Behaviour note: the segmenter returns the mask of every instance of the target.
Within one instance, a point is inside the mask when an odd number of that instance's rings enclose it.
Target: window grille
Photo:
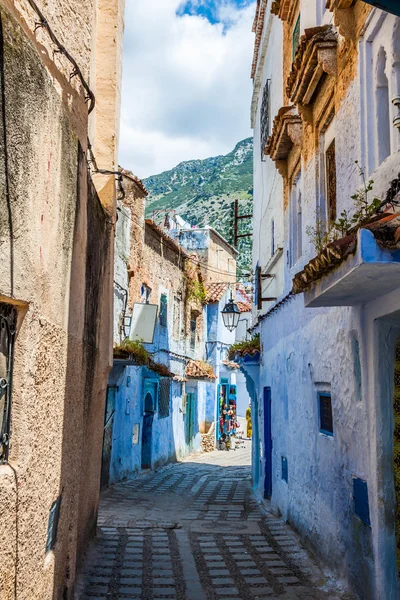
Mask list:
[[[331,396],[329,393],[321,392],[319,394],[318,392],[319,404],[320,430],[321,432],[333,436],[333,422],[332,407]]]
[[[161,327],[162,326],[167,327],[167,307],[168,309],[167,300],[167,295],[165,294],[161,294],[160,303],[160,314],[159,319]]]
[[[11,305],[0,302],[0,429],[0,463],[8,460],[11,411],[12,373],[13,367],[13,355],[16,327],[17,310]]]
[[[293,29],[292,38],[292,60],[294,59],[300,40],[300,13]]]
[[[327,207],[329,223],[333,223],[336,219],[337,214],[336,185],[336,163],[335,144],[335,140],[333,140],[326,151],[325,156],[326,183]]]
[[[261,159],[263,162],[265,156],[264,152],[270,133],[270,90],[271,80],[267,79],[264,89],[263,93],[261,109],[260,118],[260,132],[261,154]]]
[[[159,418],[169,417],[170,412],[170,395],[171,385],[170,378],[161,378],[160,381],[159,402],[158,411]]]

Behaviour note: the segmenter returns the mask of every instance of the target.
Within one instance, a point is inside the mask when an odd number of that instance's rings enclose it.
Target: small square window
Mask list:
[[[288,464],[287,457],[283,456],[281,458],[282,476],[281,475],[283,481],[288,482]]]
[[[324,392],[318,392],[319,406],[320,431],[328,435],[333,436],[333,420],[332,409],[331,394]]]

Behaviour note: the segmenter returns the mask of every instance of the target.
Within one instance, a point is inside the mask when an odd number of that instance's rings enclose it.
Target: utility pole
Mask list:
[[[243,215],[239,215],[239,200],[235,198],[234,203],[234,246],[237,247],[239,238],[251,237],[252,235],[251,233],[245,234],[239,234],[239,221],[243,219],[249,219],[253,217],[253,214]]]

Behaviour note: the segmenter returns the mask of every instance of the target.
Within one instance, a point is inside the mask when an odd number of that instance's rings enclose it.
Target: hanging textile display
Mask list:
[[[236,385],[231,385],[227,379],[221,379],[221,383],[218,387],[218,407],[219,411],[218,420],[218,448],[222,450],[230,450],[233,444],[231,438],[236,435],[236,431],[239,426],[237,419],[236,407],[237,405],[237,392]]]

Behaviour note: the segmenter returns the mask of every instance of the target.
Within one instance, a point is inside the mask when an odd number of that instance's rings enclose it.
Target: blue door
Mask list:
[[[153,414],[145,414],[143,418],[142,435],[142,446],[141,465],[142,469],[151,469],[152,449],[152,428],[154,416]]]
[[[194,435],[194,430],[195,408],[195,393],[187,393],[186,408],[186,445],[190,445],[193,439]]]
[[[271,387],[264,387],[264,441],[265,463],[264,495],[265,498],[270,498],[272,493],[272,438],[271,415]]]

